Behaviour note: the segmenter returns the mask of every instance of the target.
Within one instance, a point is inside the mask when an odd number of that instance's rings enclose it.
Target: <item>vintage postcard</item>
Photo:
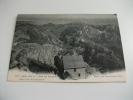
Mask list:
[[[24,81],[45,82],[122,82],[126,81],[125,67],[122,46],[120,32],[116,14],[18,14],[17,18],[12,47],[11,56],[8,75],[8,81]]]

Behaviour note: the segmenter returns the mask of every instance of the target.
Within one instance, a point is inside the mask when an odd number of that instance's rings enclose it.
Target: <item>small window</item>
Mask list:
[[[76,72],[76,68],[74,68],[74,72]]]
[[[80,73],[78,73],[78,77],[80,77]]]

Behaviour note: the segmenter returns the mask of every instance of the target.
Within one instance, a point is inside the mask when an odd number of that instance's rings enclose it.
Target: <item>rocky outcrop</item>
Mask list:
[[[45,68],[54,67],[54,57],[59,51],[63,57],[68,51],[73,50],[78,54],[83,55],[83,57],[86,63],[90,65],[90,67],[95,67],[94,70],[96,72],[95,68],[99,68],[99,66],[103,68],[103,69],[116,70],[114,69],[124,68],[124,61],[122,52],[122,48],[120,40],[120,35],[118,27],[113,25],[90,25],[82,23],[78,23],[58,24],[53,24],[51,23],[43,25],[36,25],[32,23],[24,21],[18,21],[16,25],[15,34],[13,43],[12,56],[11,54],[10,68],[18,67],[20,68],[24,67],[24,70],[26,67],[33,66],[37,66],[37,69],[40,65],[42,67],[40,68]]]
[[[28,51],[26,55],[28,59],[36,60],[37,61],[43,63],[41,64],[46,64],[50,66],[54,66],[54,58],[56,54],[57,56],[57,53],[61,50],[63,50],[59,47],[54,45],[48,44],[46,44],[37,48],[35,48],[31,50]]]

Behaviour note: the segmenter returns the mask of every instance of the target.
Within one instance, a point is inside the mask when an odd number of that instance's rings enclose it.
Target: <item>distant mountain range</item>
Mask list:
[[[122,48],[120,35],[118,26],[114,25],[90,25],[82,23],[78,23],[60,24],[54,24],[50,23],[42,25],[35,25],[34,23],[25,21],[17,21],[15,31],[13,45],[11,61],[10,68],[17,67],[15,66],[20,66],[20,62],[24,64],[21,66],[28,66],[29,64],[28,63],[30,62],[26,61],[20,60],[21,58],[28,59],[33,59],[43,64],[47,64],[52,67],[53,65],[53,61],[51,63],[47,63],[52,59],[53,60],[54,56],[59,52],[64,52],[63,54],[69,50],[71,49],[76,51],[79,54],[83,55],[84,59],[89,59],[91,58],[84,58],[86,57],[84,53],[87,52],[91,55],[93,55],[90,52],[94,51],[92,49],[94,49],[95,53],[95,57],[91,56],[90,57],[97,59],[98,59],[98,55],[101,54],[103,58],[104,57],[112,57],[113,60],[107,62],[111,63],[110,62],[114,61],[114,66],[121,68],[124,68],[124,62]],[[95,67],[97,67],[93,65],[96,64],[99,66],[107,66],[105,65],[100,63],[100,64],[96,62],[91,62],[87,61],[85,62]],[[16,62],[16,64],[14,64],[14,59]],[[89,51],[89,50],[91,50],[93,51]],[[91,59],[92,60],[94,60],[95,59]]]

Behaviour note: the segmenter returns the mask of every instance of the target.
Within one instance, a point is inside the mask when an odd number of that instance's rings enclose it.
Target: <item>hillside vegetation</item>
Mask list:
[[[83,56],[84,61],[91,67],[98,69],[101,72],[111,71],[124,69],[125,68],[124,63],[123,54],[120,35],[118,26],[116,25],[92,25],[81,23],[56,24],[48,23],[49,24],[40,25],[36,25],[30,22],[22,21],[17,21],[16,26],[14,37],[13,45],[10,64],[10,68],[18,67],[18,68],[26,70],[30,70],[34,72],[37,71],[46,71],[50,72],[55,70],[54,62],[54,58],[59,52],[62,56],[66,54],[65,53],[69,52],[70,54],[71,50],[73,50],[78,54]]]

